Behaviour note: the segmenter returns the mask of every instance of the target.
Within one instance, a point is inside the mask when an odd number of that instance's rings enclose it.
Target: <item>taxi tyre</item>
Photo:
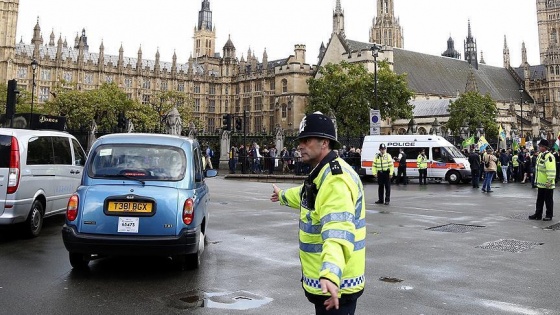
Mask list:
[[[41,201],[35,199],[30,210],[28,217],[23,226],[24,227],[23,231],[26,237],[31,238],[35,238],[40,234],[43,224],[43,219],[44,207]]]
[[[173,261],[175,264],[178,270],[182,271],[185,270],[192,270],[197,269],[200,267],[202,259],[202,254],[204,250],[205,242],[205,234],[201,231],[199,235],[198,249],[197,249],[196,253],[191,254],[181,255],[173,257]]]
[[[461,181],[461,176],[459,172],[454,170],[450,171],[449,171],[446,176],[447,181],[451,184],[459,184]]]
[[[91,255],[84,254],[72,252],[69,252],[69,260],[71,265],[74,269],[83,270],[88,268],[89,263],[91,259]]]

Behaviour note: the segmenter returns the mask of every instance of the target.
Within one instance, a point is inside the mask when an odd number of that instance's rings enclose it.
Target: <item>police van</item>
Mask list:
[[[442,137],[434,135],[373,135],[371,136],[366,136],[363,143],[361,155],[361,164],[360,175],[367,176],[372,176],[372,166],[374,157],[379,151],[379,146],[382,142],[386,145],[387,151],[394,159],[394,170],[396,176],[399,163],[397,159],[401,148],[403,148],[407,158],[407,177],[418,177],[419,175],[417,164],[417,157],[423,149],[428,157],[427,170],[427,178],[439,181],[445,180],[452,184],[470,181],[471,175],[470,166],[466,157],[452,144]]]

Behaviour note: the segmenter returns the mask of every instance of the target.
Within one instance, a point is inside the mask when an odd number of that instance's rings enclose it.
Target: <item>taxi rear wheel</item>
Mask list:
[[[75,253],[71,252],[69,254],[69,258],[71,266],[75,269],[84,269],[88,268],[89,263],[91,259],[91,257],[92,256],[79,253]]]
[[[203,232],[200,232],[199,243],[196,253],[183,255],[179,256],[173,258],[177,267],[181,270],[193,270],[199,268],[202,259],[201,257],[204,250],[205,236]]]

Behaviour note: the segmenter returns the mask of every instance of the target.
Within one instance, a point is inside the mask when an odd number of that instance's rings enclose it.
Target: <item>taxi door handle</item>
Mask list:
[[[80,174],[80,171],[78,170],[72,170],[71,169],[70,174]]]

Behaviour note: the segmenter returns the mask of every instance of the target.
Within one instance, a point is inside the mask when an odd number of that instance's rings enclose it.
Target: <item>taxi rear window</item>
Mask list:
[[[113,179],[132,178],[140,180],[176,181],[184,178],[186,169],[186,158],[184,152],[180,149],[172,146],[125,144],[108,144],[97,147],[92,154],[91,162],[88,169],[89,176],[95,178],[104,178]]]
[[[11,145],[12,136],[2,135],[0,135],[0,168],[9,168],[10,161],[10,157]]]

